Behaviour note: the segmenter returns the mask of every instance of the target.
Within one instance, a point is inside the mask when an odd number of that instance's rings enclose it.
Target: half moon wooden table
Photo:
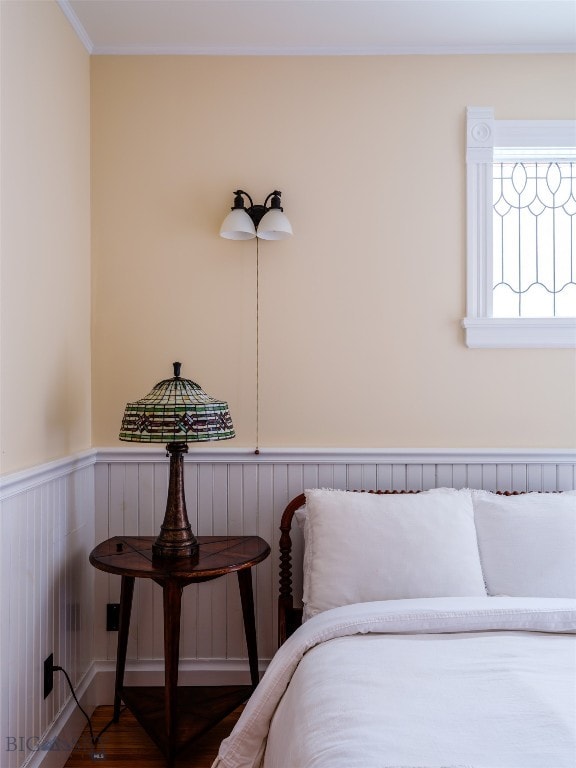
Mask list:
[[[155,537],[120,537],[112,537],[98,545],[90,554],[90,562],[97,569],[121,576],[120,612],[115,687],[114,720],[118,722],[122,699],[166,757],[167,765],[171,766],[178,751],[209,729],[248,698],[259,681],[257,646],[251,568],[269,556],[270,547],[262,538],[254,536],[223,536],[198,537],[199,553],[197,558],[152,559],[152,547]],[[235,686],[178,686],[181,600],[183,589],[190,584],[215,579],[232,572],[237,572],[248,653],[251,685]],[[123,686],[134,584],[137,577],[151,579],[162,587],[163,593],[165,668],[165,686]]]

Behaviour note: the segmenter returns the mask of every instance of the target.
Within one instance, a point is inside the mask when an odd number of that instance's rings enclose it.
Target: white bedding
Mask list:
[[[213,768],[572,768],[576,767],[576,599],[481,597],[477,598],[430,598],[354,604],[325,611],[306,622],[279,650],[229,738],[223,742]]]

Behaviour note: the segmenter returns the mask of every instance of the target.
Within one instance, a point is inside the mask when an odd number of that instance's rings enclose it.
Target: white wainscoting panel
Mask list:
[[[0,479],[0,659],[0,768],[59,767],[65,763],[66,743],[51,752],[38,751],[54,734],[71,732],[70,723],[76,715],[63,674],[56,672],[54,692],[44,701],[42,693],[42,662],[53,651],[55,663],[65,668],[78,690],[86,692],[88,707],[109,702],[118,634],[105,629],[106,603],[119,601],[120,579],[91,568],[87,557],[95,544],[113,535],[157,535],[164,515],[168,480],[168,462],[163,451],[131,447],[127,449],[97,450]],[[264,665],[276,650],[276,614],[279,526],[284,507],[291,498],[309,487],[396,489],[423,489],[443,486],[484,488],[490,490],[566,490],[576,488],[576,451],[420,451],[264,450],[257,456],[245,450],[191,450],[184,465],[188,512],[195,534],[259,534],[271,544],[272,556],[253,569],[260,656]],[[249,681],[237,578],[233,575],[185,588],[181,640],[181,679],[199,684]],[[132,683],[161,682],[163,653],[161,590],[157,585],[137,579],[127,666]],[[301,557],[301,542],[295,544],[294,561]],[[295,572],[294,592],[301,590],[301,580]]]
[[[276,650],[279,528],[281,515],[288,501],[308,487],[413,490],[441,487],[471,487],[489,490],[567,490],[576,488],[576,451],[535,452],[491,451],[464,452],[428,451],[262,451],[258,456],[242,450],[233,451],[211,450],[196,451],[192,449],[185,462],[185,489],[189,519],[196,535],[260,535],[270,543],[273,555],[253,569],[260,659],[266,662]],[[131,448],[99,451],[95,473],[96,511],[96,537],[99,541],[114,535],[157,535],[165,512],[169,463],[162,452]],[[237,577],[233,575],[204,584],[188,586],[184,591],[181,642],[182,664],[211,660],[215,664],[246,659]],[[161,589],[155,584],[137,579],[128,656],[130,660],[142,663],[142,669],[163,657]],[[96,574],[96,656],[101,659],[115,659],[117,636],[105,631],[105,603],[119,601],[120,578],[100,573]],[[301,589],[297,573],[293,582],[296,594]],[[297,543],[294,556],[297,561],[301,544]]]
[[[43,699],[43,661],[50,653],[54,653],[54,663],[67,671],[74,685],[78,685],[93,661],[94,570],[88,565],[88,555],[94,544],[94,453],[82,457],[58,462],[4,479],[0,485],[0,659],[0,767],[16,768],[36,759],[47,750],[46,735],[70,698],[69,688],[61,671],[54,674],[54,691]]]

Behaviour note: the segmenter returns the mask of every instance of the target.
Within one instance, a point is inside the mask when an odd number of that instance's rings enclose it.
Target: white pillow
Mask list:
[[[488,595],[576,598],[576,491],[560,493],[531,493],[515,496],[501,496],[485,491],[473,491],[472,495],[480,554]]]
[[[304,619],[328,609],[352,603],[391,599],[431,597],[486,596],[477,544],[470,490],[437,489],[416,494],[382,495],[335,490],[315,489],[306,491],[304,595]]]

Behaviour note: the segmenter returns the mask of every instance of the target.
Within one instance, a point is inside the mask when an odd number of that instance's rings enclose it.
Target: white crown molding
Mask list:
[[[68,0],[56,0],[59,6],[87,51],[90,55],[94,53],[94,46],[86,30],[71,6]]]
[[[271,47],[229,46],[147,45],[135,45],[101,46],[97,45],[87,49],[91,54],[101,56],[162,56],[167,55],[190,56],[384,56],[425,55],[504,55],[517,54],[521,55],[558,54],[567,54],[576,53],[576,46],[539,45],[519,46],[510,45],[430,46],[307,46],[275,46]],[[67,4],[67,0],[57,0],[62,5]]]
[[[258,36],[249,35],[251,42],[244,44],[242,34],[237,35],[235,44],[223,44],[219,41],[231,35],[222,35],[221,24],[215,28],[213,14],[208,13],[204,20],[206,26],[205,33],[183,42],[161,43],[162,39],[183,39],[181,28],[174,37],[174,24],[190,23],[194,16],[177,13],[171,23],[165,18],[157,29],[154,25],[154,12],[142,14],[138,6],[147,3],[135,0],[128,9],[122,7],[131,4],[116,0],[117,9],[95,8],[87,15],[86,28],[80,19],[83,15],[80,9],[76,14],[74,0],[56,0],[88,52],[94,55],[147,56],[151,55],[190,56],[390,56],[399,55],[566,54],[576,53],[576,40],[564,29],[570,16],[565,13],[556,16],[552,31],[555,37],[548,37],[550,30],[543,30],[548,42],[538,42],[538,31],[514,37],[516,30],[507,22],[508,42],[493,43],[489,35],[468,44],[459,41],[466,38],[455,34],[454,30],[440,34],[438,28],[426,43],[421,36],[419,44],[411,43],[408,31],[419,26],[415,19],[408,21],[405,14],[400,13],[400,26],[408,24],[405,30],[391,37],[387,36],[387,42],[374,43],[372,35],[357,38],[353,44],[333,42],[334,23],[329,30],[324,28],[330,19],[330,10],[326,13],[327,2],[323,11],[324,23],[317,44],[299,44],[298,28],[294,24],[293,11],[286,18],[288,29],[285,39],[293,39],[292,43],[281,42],[271,43],[265,27]],[[258,18],[258,2],[246,2],[242,13],[241,2],[235,3],[235,13],[228,23],[233,25],[239,9],[243,18],[248,14],[253,19]],[[201,14],[218,1],[202,2],[186,1]],[[88,31],[91,23],[98,24],[94,37],[100,37],[99,42],[92,39]],[[115,19],[117,23],[106,38],[106,29],[115,24]],[[490,12],[488,19],[501,19]],[[301,24],[309,16],[300,14]],[[173,3],[181,6],[186,0]],[[81,9],[83,5],[79,1],[76,8]],[[537,24],[536,18],[528,23]],[[107,44],[111,39],[119,42]],[[318,21],[317,12],[312,15]]]

